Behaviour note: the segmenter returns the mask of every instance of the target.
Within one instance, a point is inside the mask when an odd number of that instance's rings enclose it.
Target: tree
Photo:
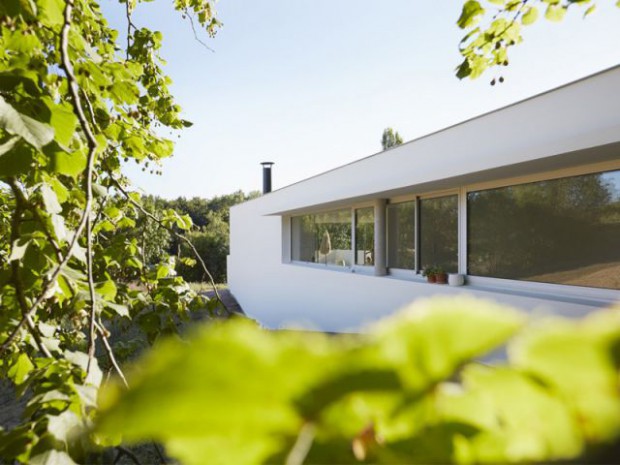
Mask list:
[[[174,259],[162,256],[147,258],[134,231],[138,221],[150,218],[146,227],[166,228],[172,236],[186,240],[179,232],[191,228],[191,219],[168,208],[156,216],[148,210],[121,171],[122,161],[132,159],[146,168],[173,154],[173,141],[161,137],[158,128],[181,129],[191,124],[180,117],[180,110],[169,90],[170,79],[163,73],[160,55],[161,33],[136,26],[131,19],[136,0],[118,0],[127,12],[127,42],[119,42],[119,32],[110,28],[96,0],[3,0],[0,4],[0,274],[0,375],[11,380],[18,392],[32,395],[21,424],[9,432],[0,431],[0,457],[9,462],[63,462],[87,459],[85,454],[116,442],[108,438],[86,438],[78,444],[71,443],[69,432],[87,426],[97,412],[97,394],[105,371],[115,371],[121,379],[125,379],[115,355],[133,341],[110,339],[110,327],[120,328],[133,320],[140,338],[153,342],[161,334],[177,331],[178,319],[187,317],[187,312],[207,304],[174,274]],[[219,26],[210,0],[174,0],[175,8],[214,35]]]
[[[509,62],[508,53],[509,49],[523,41],[522,32],[523,27],[535,23],[543,11],[546,19],[553,22],[559,22],[564,18],[569,9],[581,8],[584,12],[584,17],[594,12],[596,8],[596,0],[486,0],[484,8],[481,1],[473,0],[466,0],[463,6],[461,14],[457,22],[458,26],[467,32],[460,44],[460,51],[465,60],[456,69],[456,76],[461,79],[468,77],[472,79],[479,77],[489,68],[508,66]],[[495,85],[497,79],[493,78],[490,84]],[[499,76],[498,81],[503,82],[503,76]],[[616,5],[620,8],[620,1],[615,1]]]
[[[400,145],[403,143],[403,139],[398,132],[393,130],[393,129],[389,127],[384,130],[382,137],[381,144],[384,151],[392,147]]]

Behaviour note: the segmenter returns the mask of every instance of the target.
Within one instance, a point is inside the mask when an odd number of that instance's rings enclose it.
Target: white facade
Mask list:
[[[467,195],[478,190],[578,175],[620,170],[620,66],[552,91],[451,127],[286,187],[232,208],[228,276],[230,289],[246,313],[269,328],[298,327],[329,331],[356,331],[366,323],[386,315],[415,299],[441,294],[467,294],[493,299],[533,312],[553,312],[576,316],[620,300],[620,287],[600,288],[473,276],[468,276],[467,233]],[[385,217],[383,205],[409,199],[422,199],[444,193],[458,197],[458,271],[468,277],[464,287],[430,284],[411,270],[385,270],[384,245]],[[303,263],[292,260],[291,218],[300,215],[366,206],[375,207],[375,267],[354,266],[330,266],[320,263]]]

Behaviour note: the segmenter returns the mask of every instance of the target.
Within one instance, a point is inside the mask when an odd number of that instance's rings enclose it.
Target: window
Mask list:
[[[351,209],[344,209],[330,212],[292,217],[292,260],[296,261],[320,263],[326,265],[351,266],[352,262],[351,221]]]
[[[368,207],[355,210],[355,233],[356,255],[355,260],[357,265],[374,266],[374,207]]]
[[[468,273],[472,275],[570,285],[615,289],[620,289],[620,170],[605,173],[591,174],[471,192],[467,195],[468,220],[467,249]]]
[[[422,199],[420,203],[420,264],[422,268],[433,266],[442,267],[445,272],[457,272],[458,268],[458,195],[450,195],[441,197]]]
[[[415,201],[411,201],[388,205],[387,210],[387,243],[388,249],[387,260],[388,260],[387,267],[392,268],[415,270]]]

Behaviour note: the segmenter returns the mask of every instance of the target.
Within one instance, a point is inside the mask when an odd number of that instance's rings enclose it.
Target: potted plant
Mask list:
[[[428,283],[435,283],[436,281],[436,270],[434,267],[430,266],[423,269],[422,273],[423,277],[426,277]]]
[[[447,282],[448,277],[446,272],[445,271],[442,267],[435,267],[434,272],[435,270],[435,282],[439,284],[447,284],[448,280]]]

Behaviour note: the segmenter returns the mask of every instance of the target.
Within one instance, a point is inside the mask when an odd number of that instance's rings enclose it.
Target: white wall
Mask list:
[[[583,164],[593,161],[617,162],[620,158],[618,147],[609,147],[620,142],[620,67],[517,104],[298,183],[235,207],[231,211],[231,249],[228,261],[228,279],[231,290],[246,313],[267,326],[276,328],[296,325],[328,331],[356,330],[365,323],[390,313],[414,299],[439,294],[465,293],[491,298],[531,311],[551,312],[579,315],[609,302],[609,293],[599,299],[594,291],[586,298],[561,298],[516,290],[503,292],[469,286],[455,288],[387,277],[377,277],[287,263],[287,241],[282,229],[287,220],[276,213],[299,211],[356,199],[385,196],[403,189],[413,192],[439,187],[456,187],[450,179],[483,181],[497,178],[499,168],[504,177]]]

